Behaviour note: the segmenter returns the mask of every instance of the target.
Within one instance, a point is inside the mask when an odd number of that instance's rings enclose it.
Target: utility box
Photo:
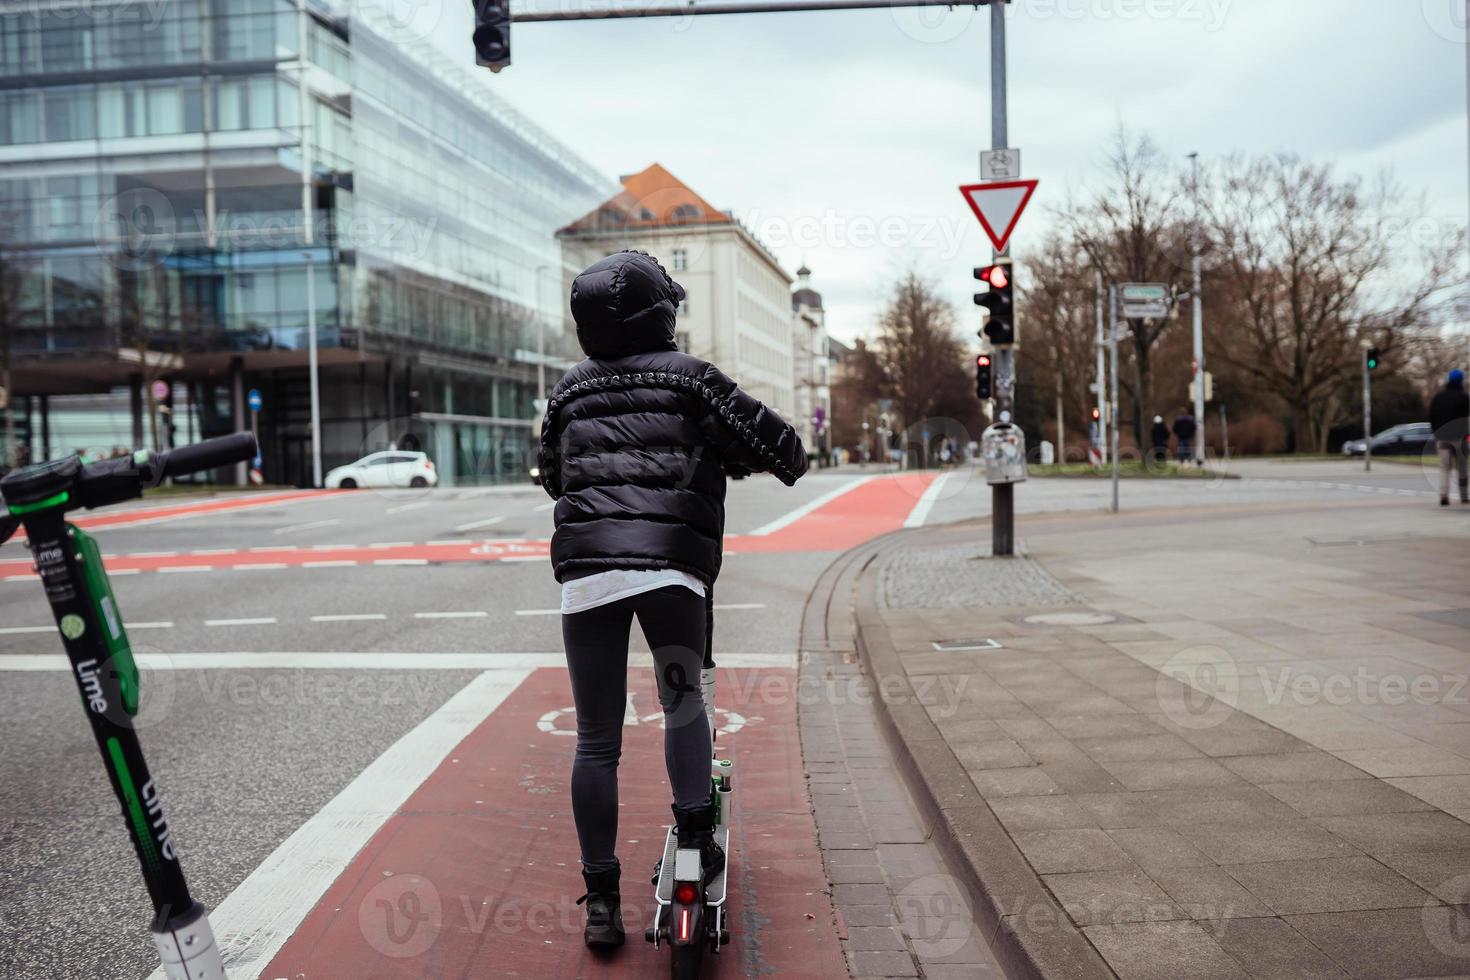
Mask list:
[[[1024,433],[1019,427],[1011,423],[1003,422],[989,426],[982,435],[981,451],[988,483],[992,485],[1023,482],[1027,479],[1026,464],[1026,449]]]

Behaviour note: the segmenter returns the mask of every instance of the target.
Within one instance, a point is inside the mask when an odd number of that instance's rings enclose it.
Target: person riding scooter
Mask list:
[[[652,256],[629,249],[601,259],[575,278],[569,298],[578,338],[586,357],[560,380],[548,401],[537,458],[542,486],[556,502],[550,558],[562,591],[562,626],[578,729],[570,789],[588,908],[584,939],[589,947],[619,946],[625,941],[620,911],[620,865],[615,853],[618,819],[617,769],[621,752],[630,626],[635,615],[653,654],[665,724],[664,748],[679,847],[700,849],[706,883],[724,867],[724,854],[714,838],[716,815],[710,780],[712,739],[698,680],[712,632],[712,589],[722,561],[726,475],[768,471],[789,486],[806,473],[807,457],[795,429],[711,364],[676,349],[674,316],[685,292]]]

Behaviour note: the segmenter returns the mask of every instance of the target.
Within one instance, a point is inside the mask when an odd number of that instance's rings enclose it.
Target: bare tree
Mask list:
[[[944,299],[933,282],[912,271],[899,278],[879,316],[879,336],[874,348],[882,375],[883,395],[893,399],[895,411],[907,428],[935,418],[953,418],[973,431],[979,421],[978,407],[966,369],[967,352],[956,332],[954,308]]]
[[[1134,137],[1120,124],[1112,136],[1103,167],[1104,183],[1094,189],[1085,204],[1070,204],[1058,214],[1078,248],[1087,256],[1092,269],[1102,270],[1105,280],[1116,282],[1163,282],[1180,289],[1187,288],[1188,251],[1183,182],[1147,135]],[[1135,439],[1143,445],[1143,417],[1152,414],[1155,406],[1153,351],[1175,322],[1169,318],[1130,321],[1131,382],[1120,377],[1120,385],[1133,397],[1132,418]]]
[[[1390,356],[1439,329],[1449,286],[1457,282],[1457,260],[1464,236],[1455,232],[1423,245],[1416,256],[1407,255],[1404,215],[1411,212],[1400,189],[1385,176],[1368,186],[1358,177],[1337,178],[1329,167],[1286,154],[1250,159],[1230,158],[1205,186],[1214,257],[1210,288],[1223,300],[1213,304],[1211,329],[1220,339],[1213,354],[1258,387],[1278,395],[1290,411],[1296,451],[1325,451],[1329,429],[1342,418],[1365,344],[1372,342]]]
[[[1039,250],[1024,257],[1024,275],[1017,277],[1024,319],[1020,322],[1027,353],[1026,369],[1043,395],[1052,391],[1063,407],[1064,419],[1080,427],[1094,401],[1089,388],[1094,372],[1095,316],[1095,282],[1088,256],[1074,240],[1064,235],[1050,235]]]

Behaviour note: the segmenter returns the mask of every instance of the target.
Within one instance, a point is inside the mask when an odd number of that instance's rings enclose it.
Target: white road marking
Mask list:
[[[479,610],[471,611],[440,611],[418,612],[414,613],[415,619],[446,619],[469,618],[488,618],[488,612]]]
[[[554,508],[556,503],[555,501],[549,501],[533,508],[533,512],[540,513]]]
[[[411,558],[405,558],[403,559],[377,559],[373,561],[374,565],[382,566],[405,565],[428,565],[427,559]]]
[[[386,614],[380,613],[362,613],[358,614],[334,614],[314,615],[310,617],[310,622],[344,622],[378,620],[386,620]]]
[[[413,542],[407,541],[398,541],[396,542],[379,542],[370,544],[365,547],[376,549],[384,549],[402,547],[409,547],[413,545]]]
[[[203,565],[192,565],[190,566],[168,566],[155,569],[159,573],[183,573],[206,572],[214,570],[213,566]],[[111,572],[108,574],[117,574]]]
[[[108,575],[111,577],[115,577],[121,575],[133,575],[140,574],[142,570],[140,569],[125,569],[121,570],[109,570]]]
[[[14,574],[5,576],[2,580],[12,582],[26,582],[34,580],[39,577],[33,573],[26,573],[24,574]],[[114,571],[108,574],[116,574]]]
[[[233,554],[238,553],[239,549],[201,549],[188,552],[190,556],[203,556],[229,554]]]
[[[275,545],[271,546],[255,546],[244,549],[249,552],[269,552],[292,551],[300,550],[294,545]]]
[[[277,535],[291,533],[316,528],[330,526],[342,523],[342,519],[326,519],[321,520],[286,526],[273,530],[272,534]]]
[[[226,967],[235,976],[258,976],[329,888],[385,822],[464,739],[517,689],[529,674],[528,670],[489,670],[474,679],[365,768],[352,782],[295,831],[211,913],[211,920]],[[161,968],[152,977],[163,980]]]
[[[878,476],[874,474],[856,478],[841,485],[835,489],[812,500],[769,523],[748,533],[752,536],[767,536],[792,524],[830,502]]]
[[[390,507],[385,510],[384,514],[395,514],[428,506],[435,501],[427,500],[422,500]]]
[[[919,499],[904,522],[904,527],[917,527],[922,526],[934,504],[941,496],[944,484],[956,471],[951,470],[944,473],[931,482]]]
[[[355,566],[359,563],[354,560],[343,560],[329,560],[309,561],[302,563],[302,568],[313,568],[346,567]]]
[[[130,630],[163,629],[173,628],[175,624],[171,621],[156,621],[154,622],[129,622],[125,623],[125,629]]]
[[[427,542],[427,546],[455,546],[467,543],[461,539],[439,539],[437,540],[431,540]]]
[[[176,557],[180,553],[176,551],[153,551],[151,552],[133,552],[128,554],[127,557],[132,558],[146,558],[169,557]]]
[[[209,627],[268,625],[277,623],[277,619],[273,617],[259,617],[257,618],[244,618],[204,620],[204,626]]]
[[[235,652],[134,653],[136,663],[144,670],[201,669],[316,669],[350,671],[373,670],[474,670],[566,668],[565,654],[558,652],[457,653],[453,652]],[[37,654],[0,654],[0,672],[70,671],[69,660],[58,653]],[[726,653],[717,657],[720,668],[796,668],[798,655],[791,653]],[[653,666],[651,653],[630,653],[629,667],[642,668]]]
[[[545,561],[550,561],[550,555],[541,555],[539,556],[515,556],[503,557],[499,559],[502,562],[522,562]]]
[[[729,610],[750,610],[767,608],[765,603],[732,603],[730,604],[715,604],[714,609],[718,611]],[[561,612],[560,608],[551,608],[549,609],[527,609],[515,610],[515,616],[540,616],[559,615]]]
[[[456,526],[454,530],[458,532],[464,532],[492,526],[500,523],[506,520],[506,515],[501,515]]]
[[[9,635],[32,634],[55,632],[56,626],[37,626],[35,627],[10,627],[0,628],[0,635]]]
[[[283,569],[289,566],[285,563],[244,563],[231,566],[232,570],[239,571],[262,570],[272,570]]]

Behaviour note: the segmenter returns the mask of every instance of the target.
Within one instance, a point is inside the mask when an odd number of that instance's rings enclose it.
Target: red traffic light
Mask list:
[[[975,274],[978,279],[997,289],[1003,289],[1008,285],[1009,279],[1005,265],[993,265],[977,270]]]
[[[1091,416],[1093,421],[1097,421],[1100,420],[1100,411],[1097,407],[1093,407],[1091,411]]]
[[[991,365],[991,357],[987,354],[981,354],[977,356],[977,366],[986,367]]]

